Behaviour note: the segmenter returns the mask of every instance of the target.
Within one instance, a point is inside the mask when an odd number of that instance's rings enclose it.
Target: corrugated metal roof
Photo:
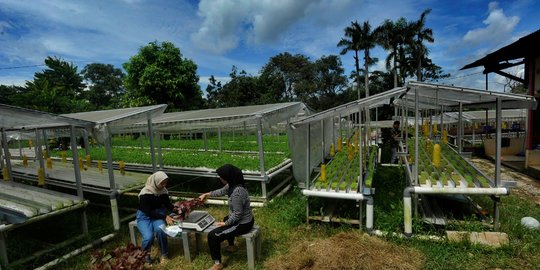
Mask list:
[[[472,63],[468,64],[461,68],[462,70],[471,68],[475,67],[484,66],[487,70],[491,70],[492,68],[497,66],[500,62],[513,60],[526,57],[535,57],[540,55],[540,50],[538,50],[538,44],[540,44],[540,30],[538,30],[526,36],[521,38],[515,42],[500,49],[492,53],[488,54],[484,57]]]

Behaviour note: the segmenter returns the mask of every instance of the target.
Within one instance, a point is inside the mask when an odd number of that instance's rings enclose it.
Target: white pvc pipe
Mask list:
[[[302,189],[302,194],[306,196],[311,196],[328,198],[339,199],[360,200],[365,200],[365,196],[363,194],[359,193],[346,193],[332,192],[320,191],[304,189],[303,191]]]
[[[487,195],[509,195],[509,189],[505,187],[491,188],[466,188],[436,187],[413,187],[413,193],[420,194],[453,194],[474,195],[478,194]]]
[[[373,219],[374,207],[372,203],[367,203],[366,206],[366,227],[369,231],[370,230],[373,228]]]
[[[48,263],[43,265],[40,267],[33,269],[36,270],[44,270],[56,265],[59,263],[79,254],[80,254],[91,248],[96,246],[95,242],[92,243],[87,245],[86,245],[67,254]],[[111,240],[112,239],[116,236],[116,233],[112,233],[98,239],[100,243]]]
[[[412,233],[412,201],[411,197],[404,197],[404,227],[405,235],[410,236]]]

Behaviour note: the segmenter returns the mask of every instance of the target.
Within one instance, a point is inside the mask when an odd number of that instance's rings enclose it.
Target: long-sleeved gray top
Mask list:
[[[228,198],[229,213],[229,217],[225,223],[225,225],[244,224],[249,223],[253,218],[253,214],[250,205],[250,201],[248,191],[242,186],[236,186],[231,194]],[[229,185],[227,183],[223,188],[215,190],[209,193],[213,197],[224,196],[228,194],[229,189]]]

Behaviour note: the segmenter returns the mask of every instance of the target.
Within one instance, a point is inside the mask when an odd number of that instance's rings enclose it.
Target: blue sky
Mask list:
[[[313,61],[324,55],[339,54],[340,49],[335,46],[343,35],[343,29],[353,21],[361,22],[368,20],[374,28],[386,19],[396,20],[401,17],[416,21],[424,9],[433,8],[432,12],[428,15],[426,25],[434,30],[435,43],[428,45],[432,60],[453,76],[442,83],[485,89],[485,75],[481,74],[482,69],[458,70],[463,66],[540,28],[540,1],[526,0],[492,2],[480,0],[463,1],[431,0],[216,0],[189,1],[181,0],[89,0],[85,1],[49,0],[0,0],[0,84],[19,85],[33,78],[35,72],[43,69],[43,61],[48,56],[56,56],[77,66],[79,71],[89,63],[105,63],[119,67],[137,53],[139,48],[153,41],[171,41],[180,49],[184,57],[191,59],[197,64],[201,87],[205,89],[209,76],[213,75],[225,83],[233,65],[256,76],[269,58],[283,52],[306,55]],[[491,89],[503,91],[505,81],[501,76],[490,74],[489,83]],[[378,48],[372,53],[381,60],[374,69],[384,69],[385,52]],[[353,68],[352,54],[341,56],[348,74]],[[519,75],[521,71],[518,67],[508,72]]]

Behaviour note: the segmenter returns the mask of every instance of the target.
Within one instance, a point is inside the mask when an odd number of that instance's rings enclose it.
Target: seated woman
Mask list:
[[[250,201],[248,192],[244,185],[244,178],[241,170],[233,165],[225,164],[216,171],[224,187],[198,196],[204,202],[209,196],[216,197],[227,195],[228,197],[229,214],[223,220],[223,222],[216,222],[217,228],[211,231],[208,235],[208,244],[214,265],[209,269],[216,270],[220,270],[224,268],[221,262],[221,255],[220,246],[222,241],[227,240],[229,245],[227,248],[228,251],[235,251],[234,240],[235,237],[249,232],[252,228],[254,223],[254,219],[252,211],[250,207]]]
[[[159,227],[165,224],[172,225],[174,220],[167,214],[167,211],[172,211],[174,208],[170,201],[166,187],[168,181],[168,177],[163,171],[157,171],[148,178],[144,187],[139,194],[139,207],[136,215],[137,225],[138,229],[142,235],[142,250],[150,252],[151,247],[156,233],[159,244],[161,253],[161,262],[163,263],[167,260],[168,254],[167,236]],[[146,259],[146,263],[152,263],[151,258],[149,253]]]

